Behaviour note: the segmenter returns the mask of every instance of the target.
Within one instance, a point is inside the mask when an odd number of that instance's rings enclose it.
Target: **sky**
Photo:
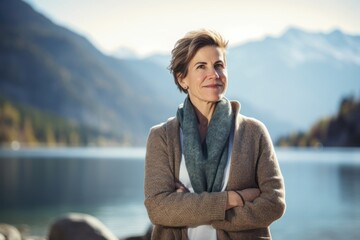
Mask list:
[[[208,28],[220,32],[228,41],[231,46],[254,40],[258,40],[270,35],[274,37],[279,36],[290,27],[297,27],[309,31],[329,32],[335,29],[339,29],[347,33],[360,35],[360,0],[354,0],[223,0],[219,1],[209,0],[184,0],[178,1],[170,0],[50,0],[24,0],[34,8],[56,23],[87,37],[97,48],[106,54],[111,54],[120,48],[130,49],[140,56],[145,56],[157,53],[169,53],[178,39],[184,36],[186,32],[201,28]]]

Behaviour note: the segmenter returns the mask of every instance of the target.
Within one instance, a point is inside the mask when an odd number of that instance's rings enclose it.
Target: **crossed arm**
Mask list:
[[[147,209],[149,217],[153,224],[171,227],[192,227],[205,224],[212,224],[214,228],[229,231],[237,231],[265,227],[282,215],[285,208],[283,185],[282,178],[272,151],[264,151],[261,155],[259,161],[258,168],[260,172],[258,182],[260,188],[254,188],[240,189],[235,191],[219,192],[204,192],[199,194],[188,192],[180,183],[176,182],[170,160],[173,156],[168,155],[165,133],[160,128],[156,131],[152,131],[149,136],[146,155],[145,178],[145,205]],[[244,205],[240,195],[243,197],[246,204]]]
[[[227,197],[226,210],[233,209],[231,208],[238,207],[243,207],[246,201],[251,202],[257,198],[260,194],[260,190],[257,188],[248,188],[238,191],[227,191]],[[179,182],[175,182],[176,192],[181,193],[189,192],[189,190]]]

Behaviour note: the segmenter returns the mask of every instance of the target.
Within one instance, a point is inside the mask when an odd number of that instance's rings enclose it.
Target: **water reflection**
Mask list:
[[[57,153],[57,157],[48,157],[46,152],[39,151],[29,156],[27,152],[5,157],[0,150],[0,222],[6,222],[14,224],[25,223],[30,225],[33,232],[44,233],[51,219],[69,211],[79,211],[93,215],[103,221],[117,236],[127,236],[139,233],[141,229],[146,230],[149,224],[146,211],[143,204],[143,187],[144,165],[143,153],[135,155],[138,150],[127,153],[123,152],[115,157],[106,150],[82,153],[80,148],[76,153],[68,151]],[[357,239],[360,234],[360,151],[336,150],[301,150],[292,149],[277,151],[282,172],[285,180],[287,209],[284,217],[271,226],[273,239],[280,240],[347,239]]]
[[[84,159],[62,158],[10,158],[6,159],[0,159],[0,206],[5,207],[46,205],[69,204],[82,204],[99,202],[121,198],[139,198],[143,193],[143,180],[144,162],[131,159],[127,160],[109,159]]]
[[[360,232],[360,207],[359,203],[360,171],[360,152],[352,151],[339,151],[332,149],[323,151],[307,150],[297,150],[290,152],[279,152],[280,165],[285,179],[287,209],[285,215],[279,220],[272,225],[273,239],[311,240],[316,239],[358,239]]]
[[[351,203],[360,203],[360,166],[356,165],[343,165],[338,168],[339,174],[339,187],[341,194],[341,199],[346,202]]]

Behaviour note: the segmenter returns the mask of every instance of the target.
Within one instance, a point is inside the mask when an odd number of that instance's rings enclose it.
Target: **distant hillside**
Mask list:
[[[178,104],[182,102],[185,96],[176,89],[172,77],[167,69],[169,56],[155,55],[145,59],[127,58],[119,59],[105,55],[96,49],[86,38],[57,25],[32,9],[29,5],[19,0],[1,0],[0,5],[0,95],[9,101],[33,107],[42,112],[53,114],[78,125],[94,129],[104,136],[115,135],[117,139],[126,139],[126,144],[144,145],[150,127],[175,115]],[[228,54],[229,89],[227,94],[228,98],[240,100],[242,104],[242,113],[259,119],[266,124],[274,140],[292,131],[307,129],[317,119],[335,113],[337,105],[346,94],[359,94],[360,84],[360,36],[350,36],[338,30],[328,33],[312,33],[292,28],[278,38],[269,37],[230,48]]]
[[[5,99],[0,98],[0,147],[6,146],[10,146],[15,149],[20,147],[47,146],[77,146],[100,145],[107,145],[117,143],[126,144],[126,139],[122,139],[118,136],[110,134],[106,135],[93,128],[82,126],[62,118],[53,114],[41,111],[35,108],[19,104],[15,104]]]
[[[324,146],[325,147],[360,147],[360,100],[357,100],[353,97],[349,97],[343,99],[340,105],[338,112],[335,116],[324,118],[312,126],[310,130],[306,132],[294,133],[288,136],[283,137],[278,140],[277,145],[282,146],[312,147]]]
[[[261,111],[266,111],[299,129],[307,129],[315,121],[324,116],[334,114],[339,103],[344,96],[351,94],[360,94],[360,36],[352,36],[337,30],[328,33],[310,32],[295,28],[291,28],[279,37],[267,37],[262,40],[247,43],[229,49],[228,57],[230,82],[229,83],[229,94],[235,96],[244,98]]]
[[[134,145],[144,144],[150,127],[168,116],[160,110],[166,110],[168,104],[154,94],[153,85],[142,80],[137,71],[127,69],[125,62],[104,55],[100,52],[85,38],[53,23],[42,15],[36,12],[27,4],[18,0],[0,1],[0,95],[12,101],[23,103],[43,111],[50,112],[77,123],[95,128],[105,135],[115,134],[121,139],[124,135]]]

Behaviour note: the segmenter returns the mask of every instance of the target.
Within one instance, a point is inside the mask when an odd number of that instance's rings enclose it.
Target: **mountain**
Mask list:
[[[87,126],[106,136],[115,135],[122,144],[143,145],[150,127],[175,115],[178,104],[182,102],[185,96],[178,91],[168,70],[170,56],[158,54],[142,59],[132,57],[118,58],[105,55],[98,50],[84,37],[58,25],[32,9],[29,5],[19,0],[0,0],[0,95],[9,101],[27,105],[45,113],[54,114],[78,125]],[[291,28],[279,37],[270,37],[229,48],[227,57],[229,77],[228,99],[238,99],[242,105],[242,113],[259,119],[266,124],[274,140],[290,132],[309,128],[316,120],[334,113],[343,96],[360,93],[360,36],[353,36],[337,30],[327,33],[317,33]]]
[[[11,147],[14,151],[21,147],[58,146],[87,146],[100,145],[118,144],[123,139],[119,139],[119,136],[115,136],[110,133],[106,135],[94,128],[90,128],[64,119],[60,116],[42,111],[30,106],[22,104],[15,104],[1,97],[0,98],[0,147]]]
[[[278,118],[290,123],[300,129],[305,129],[316,120],[324,116],[335,113],[337,105],[345,95],[360,93],[360,36],[350,36],[338,30],[327,33],[313,33],[291,28],[278,38],[268,37],[262,40],[241,45],[229,49],[228,60],[229,73],[231,77],[229,85],[229,94],[247,99],[259,109],[267,111]]]
[[[106,56],[99,51],[85,38],[77,34],[55,24],[42,15],[36,12],[26,3],[16,0],[1,0],[0,8],[0,94],[9,100],[35,107],[42,111],[54,113],[77,123],[97,128],[105,134],[114,133],[127,144],[144,144],[148,131],[151,126],[168,117],[167,104],[153,92],[153,85],[139,77],[138,70],[128,69],[126,61]]]
[[[308,131],[295,133],[279,138],[276,145],[283,146],[310,147],[317,147],[321,146],[328,147],[360,147],[360,100],[352,96],[343,98],[337,113],[332,116],[324,118],[315,123]]]
[[[117,58],[122,59],[138,59],[139,57],[135,51],[131,49],[122,47],[116,49],[111,55]]]

